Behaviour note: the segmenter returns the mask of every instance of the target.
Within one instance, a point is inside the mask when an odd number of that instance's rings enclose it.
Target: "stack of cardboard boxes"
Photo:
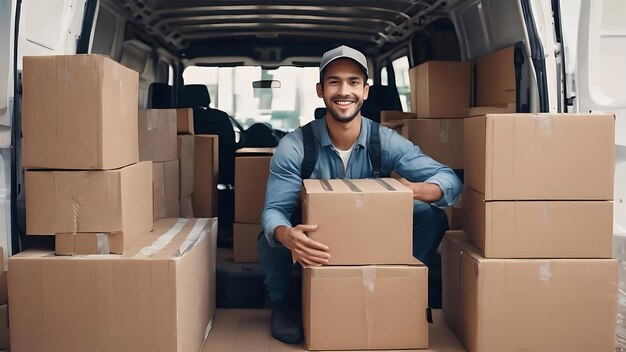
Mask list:
[[[148,109],[139,111],[139,156],[141,161],[152,161],[153,171],[153,219],[178,217],[180,213],[179,188],[179,161],[177,153],[177,122],[176,109]]]
[[[302,195],[303,223],[319,225],[317,230],[308,234],[311,239],[329,245],[331,258],[328,266],[303,268],[303,322],[306,345],[309,350],[427,348],[428,343],[427,300],[427,268],[412,256],[412,225],[413,203],[412,192],[395,179],[363,179],[357,180],[336,179],[332,180],[304,180]]]
[[[469,351],[539,350],[552,351],[608,351],[613,349],[616,314],[616,263],[611,258],[614,145],[614,117],[609,115],[506,114],[515,104],[515,82],[512,47],[475,60],[476,107],[470,109],[464,123],[464,158],[463,231],[452,231],[447,234],[440,249],[443,259],[443,309],[449,324]],[[495,111],[503,114],[479,114]]]
[[[262,231],[261,217],[265,201],[266,186],[269,176],[270,163],[274,150],[273,148],[244,148],[237,150],[235,160],[235,222],[233,226],[233,240],[234,262],[244,263],[258,262],[257,242],[258,236]]]
[[[410,75],[412,104],[417,118],[405,120],[402,130],[403,136],[416,144],[428,155],[439,162],[453,169],[462,178],[463,168],[463,120],[470,105],[471,62],[441,61],[429,61],[410,69]],[[450,229],[459,229],[461,225],[461,202],[457,202],[453,207],[444,209],[448,217]]]
[[[8,299],[7,272],[5,268],[4,248],[0,247],[0,350],[8,350],[10,347],[9,314]]]
[[[169,172],[167,164],[176,160],[175,133],[167,132],[140,150],[152,153],[144,159],[159,160],[163,167],[154,169],[151,161],[140,161],[139,128],[141,123],[149,140],[164,130],[171,131],[170,111],[145,111],[142,120],[138,119],[137,98],[138,74],[105,57],[94,55],[24,57],[23,165],[27,169],[25,178],[27,230],[28,235],[55,235],[57,255],[51,250],[30,249],[9,258],[9,283],[12,351],[150,351],[155,349],[173,351],[198,350],[207,334],[214,311],[216,224],[215,219],[178,219],[178,212],[172,210],[173,219],[161,219],[153,223],[153,210],[163,211],[169,217],[171,197],[166,196],[171,191],[177,194],[179,185],[170,185],[169,176],[176,177],[179,171]],[[153,172],[164,180],[162,188],[153,187]],[[153,194],[161,196],[160,203],[153,203]],[[173,206],[179,204],[176,194]]]
[[[524,114],[474,116],[465,121],[465,157],[464,229],[467,234],[448,234],[444,240],[443,249],[444,311],[450,325],[469,351],[535,350],[568,351],[613,350],[616,319],[616,304],[617,263],[611,259],[614,146],[614,117],[610,115]]]

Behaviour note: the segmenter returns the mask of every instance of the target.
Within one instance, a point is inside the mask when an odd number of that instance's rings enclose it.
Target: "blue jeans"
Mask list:
[[[423,202],[414,200],[413,219],[413,255],[422,262],[428,266],[430,266],[431,259],[442,239],[444,234],[448,229],[448,222],[446,214],[439,208]],[[264,284],[272,302],[281,302],[285,300],[289,292],[290,280],[292,270],[297,270],[292,262],[291,252],[285,247],[271,247],[268,242],[265,236],[261,235],[258,241],[258,250],[260,258],[265,274]]]

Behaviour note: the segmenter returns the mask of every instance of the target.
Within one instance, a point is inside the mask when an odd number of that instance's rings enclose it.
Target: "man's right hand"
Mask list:
[[[291,251],[294,259],[304,265],[319,266],[328,264],[330,258],[329,247],[323,244],[313,240],[308,237],[305,232],[312,232],[317,230],[317,225],[298,225],[295,227],[281,226],[277,227],[274,234],[274,238],[280,242]]]

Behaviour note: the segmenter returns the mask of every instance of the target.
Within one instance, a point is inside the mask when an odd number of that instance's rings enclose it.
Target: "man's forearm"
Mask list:
[[[413,192],[413,198],[427,203],[434,203],[438,201],[442,198],[443,194],[441,188],[437,184],[424,182],[412,182],[410,187]]]
[[[287,232],[289,231],[289,227],[284,225],[283,225],[276,227],[276,228],[273,234],[273,238],[278,242],[283,243],[283,239]]]

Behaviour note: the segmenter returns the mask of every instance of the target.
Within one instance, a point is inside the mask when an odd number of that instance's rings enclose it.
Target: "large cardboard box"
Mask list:
[[[145,161],[156,161],[163,162],[177,159],[177,109],[143,109],[139,111],[139,146],[140,160]]]
[[[121,248],[126,248],[144,233],[151,230],[153,222],[152,185],[152,162],[141,162],[117,170],[97,171],[27,171],[25,175],[26,197],[26,230],[28,235],[51,235],[59,233],[123,233]]]
[[[454,61],[428,61],[410,69],[409,74],[411,90],[411,103],[412,111],[417,113],[417,118],[458,118],[466,116],[466,111],[470,106],[471,70],[471,63]]]
[[[0,304],[7,304],[8,302],[8,293],[7,278],[8,276],[7,271],[3,271],[0,275]]]
[[[303,268],[303,324],[307,350],[401,349],[428,347],[427,297],[428,269],[424,265],[408,266],[337,266],[307,267]]]
[[[8,306],[9,305],[5,304],[0,306],[0,350],[8,349],[11,347],[10,340],[9,319],[9,315]]]
[[[449,230],[458,230],[463,228],[463,212],[462,208],[455,205],[451,207],[442,208],[446,214],[448,221]]]
[[[217,223],[215,219],[161,219],[156,222],[154,231],[143,236],[131,249],[121,256],[78,256],[70,257],[56,256],[50,251],[28,250],[10,258],[9,286],[12,351],[48,351],[52,352],[93,351],[198,351],[207,333],[215,308],[215,262]]]
[[[383,179],[366,179],[350,180],[346,179],[316,180],[312,179],[304,180],[302,194],[303,223],[318,225],[318,230],[308,233],[309,237],[330,247],[330,256],[329,265],[388,264],[413,264],[416,260],[412,254],[413,193],[396,179],[385,178]]]
[[[405,120],[402,132],[403,136],[408,139],[421,148],[423,152],[437,161],[453,169],[464,169],[463,158],[464,135],[463,132],[463,119],[414,119],[412,120]]]
[[[194,186],[194,159],[195,137],[190,135],[178,135],[178,154],[180,173],[180,193],[181,205],[183,199],[189,197],[193,194]]]
[[[219,161],[218,136],[214,135],[195,135],[194,140],[194,189],[192,197],[194,215],[200,217],[212,217],[217,216],[217,199],[218,194],[217,185],[219,170]]]
[[[516,85],[515,74],[514,47],[509,47],[480,57],[475,60],[475,89],[476,106],[481,107],[506,107],[511,103],[515,104],[516,100]]]
[[[487,258],[612,258],[613,219],[613,201],[485,201],[483,195],[466,187],[464,191],[464,228],[468,236],[469,242],[476,246]]]
[[[274,150],[271,148],[246,148],[238,150],[235,159],[235,222],[255,224],[261,223],[261,216],[265,202],[266,187],[269,176],[270,163]]]
[[[441,248],[442,255],[443,309],[450,326],[470,352],[493,351],[614,351],[617,301],[617,261],[610,259],[484,259],[475,248],[462,240],[462,233],[449,233],[445,236]]]
[[[613,200],[614,155],[615,151],[614,139],[615,120],[613,115],[539,114],[504,114],[502,115],[489,115],[464,119],[464,144],[465,185],[485,195],[485,200]]]
[[[23,76],[22,131],[23,140],[22,159],[23,167],[27,169],[39,168],[56,169],[113,169],[139,162],[137,109],[138,95],[138,74],[109,58],[99,55],[72,55],[70,56],[40,56],[23,58]]]
[[[194,135],[194,122],[193,118],[194,116],[192,108],[181,108],[176,110],[177,118],[177,134],[189,134]]]
[[[153,204],[154,220],[161,218],[171,218],[180,216],[179,181],[179,160],[164,162],[153,162]]]
[[[55,255],[77,255],[100,254],[122,254],[124,251],[123,233],[117,232],[115,233],[61,233],[55,235]]]
[[[259,256],[257,246],[259,235],[263,230],[262,224],[255,224],[233,223],[233,242],[234,262],[240,263],[253,262],[259,262]]]

